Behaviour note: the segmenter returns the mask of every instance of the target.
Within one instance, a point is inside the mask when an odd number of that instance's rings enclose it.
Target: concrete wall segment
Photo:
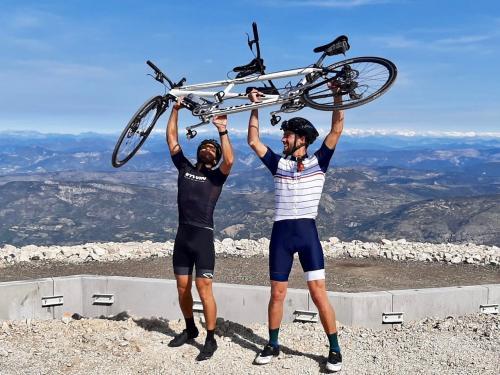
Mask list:
[[[19,281],[0,283],[0,319],[9,320],[35,319],[54,319],[54,307],[42,307],[42,297],[48,297],[53,296],[53,281],[49,278],[30,281]]]

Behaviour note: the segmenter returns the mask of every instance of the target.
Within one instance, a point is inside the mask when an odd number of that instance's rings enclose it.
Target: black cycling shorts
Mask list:
[[[173,266],[175,275],[192,275],[193,270],[193,266],[196,266],[196,277],[208,278],[213,279],[215,260],[215,254],[213,230],[206,228],[185,224],[180,224],[177,233],[174,245],[173,258]]]

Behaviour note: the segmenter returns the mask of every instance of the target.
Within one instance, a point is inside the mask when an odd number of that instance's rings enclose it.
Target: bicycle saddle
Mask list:
[[[263,64],[263,59],[260,59],[254,58],[251,62],[245,65],[239,66],[233,68],[233,71],[238,73],[235,78],[240,78],[256,73],[263,73],[265,68]]]
[[[351,48],[348,42],[348,37],[344,35],[341,35],[331,42],[323,46],[317,47],[313,50],[315,53],[324,52],[329,56],[340,54],[345,54],[345,52]]]

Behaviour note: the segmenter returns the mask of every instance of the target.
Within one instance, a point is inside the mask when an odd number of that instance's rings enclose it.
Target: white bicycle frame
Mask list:
[[[202,97],[209,97],[215,100],[213,107],[208,113],[199,115],[203,122],[207,122],[212,117],[216,115],[224,115],[251,110],[263,107],[281,104],[292,101],[300,94],[307,85],[307,81],[306,76],[311,73],[322,72],[324,68],[318,67],[308,67],[276,72],[255,76],[249,76],[235,79],[231,79],[191,85],[171,89],[168,93],[176,97],[185,96],[191,94]],[[255,82],[266,81],[290,77],[305,76],[296,84],[291,86],[280,95],[272,95],[268,94],[263,96],[261,102],[247,103],[218,109],[218,104],[227,99],[248,99],[247,93],[239,93],[230,91],[237,85],[247,85]],[[216,87],[226,87],[220,91],[206,91],[204,90]]]

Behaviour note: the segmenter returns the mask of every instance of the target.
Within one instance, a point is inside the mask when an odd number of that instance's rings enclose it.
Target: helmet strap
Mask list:
[[[304,145],[297,146],[297,136],[299,136],[295,133],[294,132],[295,136],[294,143],[291,151],[289,152],[285,152],[285,157],[293,156],[294,153],[298,150],[303,147],[308,147],[307,140]]]

